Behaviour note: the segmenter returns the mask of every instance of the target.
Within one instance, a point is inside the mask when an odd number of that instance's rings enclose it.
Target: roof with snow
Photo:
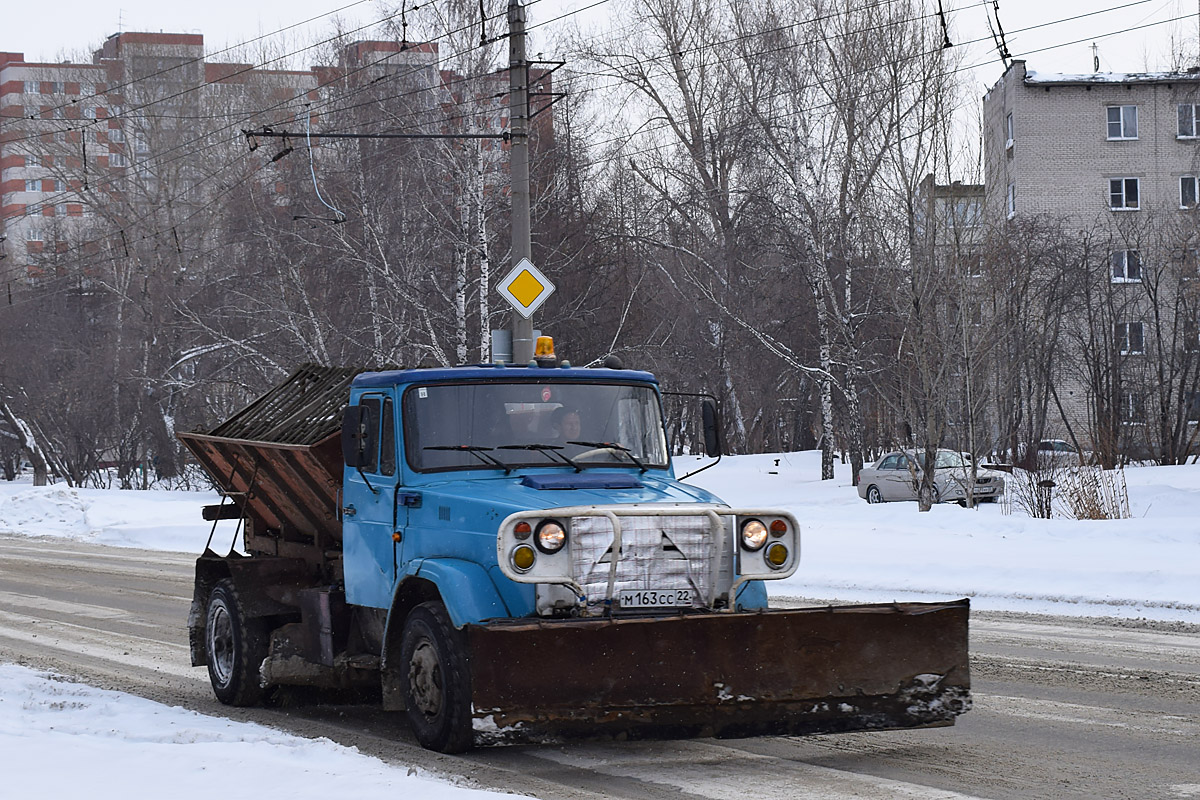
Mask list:
[[[1031,70],[1026,72],[1024,83],[1028,85],[1084,85],[1142,83],[1148,84],[1190,82],[1200,82],[1200,67],[1186,72],[1140,72],[1136,73],[1106,72],[1075,74],[1043,73]]]

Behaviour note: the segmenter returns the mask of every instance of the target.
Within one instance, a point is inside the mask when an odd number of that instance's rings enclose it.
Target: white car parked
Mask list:
[[[913,451],[896,451],[885,455],[876,463],[861,470],[857,487],[859,495],[869,503],[892,501],[916,500],[922,472],[920,453]],[[934,472],[934,502],[965,502],[968,487],[972,485],[972,464],[960,452],[942,449],[937,451]],[[976,501],[993,501],[1004,493],[1004,472],[981,468],[976,471],[973,481],[973,495]]]

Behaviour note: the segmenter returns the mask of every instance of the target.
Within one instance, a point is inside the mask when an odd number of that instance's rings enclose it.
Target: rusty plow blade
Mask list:
[[[952,602],[850,606],[740,613],[710,613],[650,619],[497,622],[469,627],[474,725],[478,744],[587,738],[652,739],[807,734],[953,725],[955,717],[970,708],[968,657],[968,600]]]

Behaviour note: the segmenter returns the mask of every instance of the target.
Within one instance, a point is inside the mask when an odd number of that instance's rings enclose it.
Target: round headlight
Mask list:
[[[768,565],[776,569],[782,568],[787,562],[789,553],[786,546],[781,543],[775,542],[767,550],[765,556]]]
[[[560,523],[554,520],[545,520],[538,526],[535,540],[538,548],[543,552],[549,554],[555,553],[562,549],[566,541],[566,531]]]
[[[532,567],[536,558],[536,554],[534,548],[527,544],[520,544],[511,551],[510,558],[513,567],[519,572],[528,572]]]
[[[768,529],[760,520],[754,519],[744,521],[741,528],[741,539],[743,548],[750,551],[756,551],[761,549],[766,542],[768,537]]]

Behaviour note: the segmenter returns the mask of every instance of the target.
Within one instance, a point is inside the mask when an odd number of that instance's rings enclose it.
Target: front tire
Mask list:
[[[870,485],[866,492],[866,500],[868,504],[875,504],[882,503],[883,499],[880,491],[876,485]]]
[[[264,694],[260,676],[260,667],[268,654],[269,632],[263,619],[245,617],[237,590],[230,579],[223,579],[214,586],[208,600],[205,631],[207,655],[206,659],[210,681],[217,699],[224,704],[236,706],[253,706],[261,702]]]
[[[401,687],[407,716],[417,739],[423,747],[444,753],[460,753],[470,749],[474,741],[470,707],[470,674],[465,635],[453,627],[445,607],[439,602],[425,602],[413,609],[406,620],[402,636],[399,668],[401,672]]]

